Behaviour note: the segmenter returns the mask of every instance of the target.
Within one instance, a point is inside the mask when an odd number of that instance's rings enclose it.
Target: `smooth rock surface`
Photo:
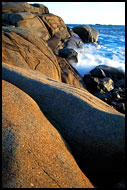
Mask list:
[[[3,64],[3,69],[2,71],[3,79],[12,83],[21,89],[32,97],[36,101],[40,108],[46,115],[49,120],[59,131],[68,143],[76,160],[80,167],[94,184],[101,187],[101,185],[107,187],[112,186],[122,179],[124,175],[125,161],[125,120],[124,115],[118,112],[110,106],[94,96],[84,89],[73,87],[66,84],[60,83],[41,74],[34,71],[17,67],[12,66],[7,64]]]
[[[33,70],[37,70],[44,74],[45,75],[56,80],[61,81],[61,72],[56,58],[52,51],[46,42],[40,38],[34,35],[28,30],[23,29],[18,27],[3,27],[2,38],[2,60],[7,63],[13,65],[26,68],[29,68]]]
[[[3,188],[93,188],[93,186],[87,177],[82,173],[70,152],[67,144],[60,134],[52,125],[46,118],[34,100],[20,89],[10,83],[3,81],[2,84],[2,149],[2,178]]]
[[[83,25],[85,26],[79,26],[72,28],[73,32],[77,34],[78,34],[78,35],[82,40],[84,43],[89,42],[93,42],[91,43],[97,42],[99,34],[99,32],[95,29],[88,25]]]

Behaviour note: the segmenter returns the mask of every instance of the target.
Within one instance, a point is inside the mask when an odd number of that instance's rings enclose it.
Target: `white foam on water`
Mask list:
[[[94,44],[87,44],[81,49],[75,49],[76,52],[77,50],[78,56],[78,63],[71,63],[83,78],[84,74],[87,74],[93,69],[97,66],[100,65],[105,65],[109,66],[114,67],[125,72],[125,63],[124,59],[120,59],[120,57],[117,52],[113,52],[112,50],[112,54],[110,49],[109,54],[108,56],[108,51],[106,52],[107,54],[107,56],[105,56],[105,52],[103,51],[104,49],[108,49],[105,47],[100,46],[102,45]],[[100,50],[103,48],[103,50],[101,51]]]

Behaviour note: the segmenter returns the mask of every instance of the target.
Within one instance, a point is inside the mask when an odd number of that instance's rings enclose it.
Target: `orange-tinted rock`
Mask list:
[[[51,14],[44,14],[40,15],[40,17],[45,24],[51,36],[51,37],[56,36],[63,40],[70,37],[70,35],[67,29],[67,27],[64,22],[62,18],[58,16]]]
[[[71,64],[63,58],[58,56],[56,56],[57,59],[61,69],[61,74],[62,82],[67,83],[67,84],[81,88],[86,88],[86,87],[82,78]]]
[[[66,146],[67,145],[64,140],[59,133],[51,124],[46,118],[34,100],[20,89],[10,83],[3,81],[2,84],[2,149],[2,174],[3,188],[92,188],[93,186],[87,177],[82,173],[71,154]]]
[[[45,13],[49,13],[49,10],[48,9],[45,5],[41,4],[36,3],[32,4],[29,5],[39,8],[41,13],[44,14]]]
[[[40,14],[47,13],[49,12],[47,7],[46,7],[43,5],[39,6],[41,7],[35,7],[33,4],[33,6],[26,2],[2,2],[2,12],[11,12],[9,13],[13,12],[28,11],[35,14]]]
[[[2,40],[2,60],[7,63],[11,65],[19,66],[20,67],[29,68],[33,70],[37,70],[41,72],[43,74],[47,76],[56,80],[61,81],[61,77],[60,68],[57,61],[55,56],[52,51],[48,46],[48,45],[45,41],[38,37],[37,37],[31,32],[27,30],[17,27],[16,28],[12,27],[3,27]]]
[[[28,70],[18,67],[11,66],[7,64],[3,64],[3,69],[2,71],[3,79],[8,81],[12,83],[17,86],[32,97],[38,104],[40,108],[46,115],[48,119],[53,125],[62,135],[68,143],[77,162],[82,170],[96,186],[102,187],[103,186],[107,187],[111,187],[119,181],[123,179],[125,166],[125,119],[124,114],[120,113],[107,104],[91,94],[87,90],[71,86],[51,79],[41,75],[36,71]]]
[[[23,28],[33,32],[37,36],[43,39],[44,40],[48,40],[50,37],[50,35],[46,27],[41,19],[37,16],[36,16],[30,12],[18,12],[14,13],[4,13],[2,16],[2,21],[3,25],[10,24],[10,25],[14,25],[14,26]]]

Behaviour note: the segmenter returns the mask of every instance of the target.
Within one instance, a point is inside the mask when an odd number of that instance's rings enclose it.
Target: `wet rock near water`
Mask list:
[[[96,67],[95,70],[101,70],[99,69],[103,70],[103,71],[107,77],[111,78],[113,81],[122,80],[120,79],[125,79],[125,73],[122,71],[110,66],[104,65],[100,65]]]
[[[61,69],[61,76],[62,82],[66,83],[70,85],[75,86],[79,88],[83,88],[86,89],[86,86],[82,78],[74,67],[64,58],[60,57],[57,54],[56,56],[57,60],[59,65]]]
[[[104,65],[99,65],[101,66],[98,66],[89,72],[91,73],[83,76],[85,77],[83,79],[86,85],[88,90],[96,96],[109,104],[119,111],[123,113],[125,113],[125,74],[121,71],[118,70],[118,69]]]
[[[99,34],[99,32],[95,29],[88,25],[83,25],[85,26],[79,26],[75,27],[72,29],[74,33],[78,34],[80,38],[81,38],[84,43],[90,42],[95,43],[93,42],[97,42]]]
[[[60,49],[58,53],[59,53],[59,56],[64,58],[68,60],[67,61],[73,62],[77,63],[78,61],[78,54],[74,49],[66,48],[62,48],[64,49]]]
[[[68,28],[68,31],[71,37],[66,41],[65,40],[64,47],[69,48],[77,49],[78,48],[82,48],[83,46],[83,42],[79,36],[75,33],[74,34],[73,30]]]

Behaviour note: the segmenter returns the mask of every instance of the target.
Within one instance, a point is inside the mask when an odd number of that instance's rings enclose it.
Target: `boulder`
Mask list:
[[[71,37],[65,41],[67,42],[64,43],[64,47],[66,48],[70,48],[74,49],[81,48],[83,47],[83,43],[79,36],[75,33],[74,33],[72,29],[68,28],[68,31]]]
[[[35,14],[42,14],[47,13],[49,12],[47,7],[46,7],[43,5],[38,6],[38,7],[32,4],[31,6],[29,3],[25,2],[2,2],[2,11],[3,13],[8,12],[8,13],[21,12],[27,11]]]
[[[114,83],[112,79],[107,77],[103,78],[93,77],[91,73],[90,74],[84,75],[83,79],[86,85],[87,85],[87,89],[92,92],[93,92],[104,91],[102,92],[111,91],[113,88],[114,90]]]
[[[74,67],[65,59],[56,55],[57,60],[59,65],[61,69],[61,78],[62,82],[63,82],[70,85],[80,88],[86,88],[86,86],[82,78]]]
[[[125,73],[124,72],[113,67],[112,67],[105,65],[100,65],[95,68],[100,69],[102,69],[106,75],[106,77],[108,77],[112,79],[113,81],[120,80],[125,78]]]
[[[100,65],[90,71],[90,74],[84,75],[84,77],[83,79],[86,85],[88,90],[96,96],[104,101],[105,101],[110,105],[114,106],[115,109],[122,113],[125,113],[125,74],[121,71],[115,68],[104,65]],[[120,107],[119,105],[120,102]],[[109,95],[108,93],[109,91]]]
[[[90,42],[95,43],[93,42],[97,42],[99,34],[99,32],[95,29],[88,25],[82,25],[84,26],[79,26],[72,28],[73,32],[77,34],[78,34],[78,35],[82,40],[84,43]]]
[[[77,63],[78,61],[78,54],[74,49],[68,48],[62,48],[64,49],[60,49],[58,52],[59,56],[65,58],[66,60],[70,62]]]
[[[13,65],[26,68],[29,68],[33,70],[37,70],[44,74],[45,75],[56,80],[61,81],[61,75],[60,68],[58,64],[57,60],[51,49],[49,48],[47,43],[42,39],[34,35],[28,30],[17,27],[3,27],[2,38],[2,60],[7,63]]]
[[[76,37],[73,37],[69,38],[64,44],[65,49],[66,48],[70,48],[75,49],[84,47],[83,46],[83,44],[80,38]]]
[[[79,168],[71,153],[70,149],[66,142],[61,135],[47,119],[41,111],[39,107],[33,99],[21,90],[15,86],[3,80],[2,85],[2,176],[3,188],[79,188],[93,188],[93,186],[89,180],[82,172]]]
[[[62,18],[58,16],[54,15],[50,13],[51,14],[44,14],[40,15],[40,17],[46,26],[51,36],[52,37],[56,36],[60,38],[61,40],[65,40],[65,39],[70,37],[70,35],[67,29],[67,27],[64,22]]]
[[[13,25],[17,27],[19,27],[32,31],[36,36],[40,37],[44,40],[48,40],[51,37],[45,25],[42,21],[38,16],[36,16],[30,12],[17,12],[15,13],[4,13],[2,16],[2,21],[3,25],[5,25],[9,24]]]
[[[3,71],[2,69],[3,80],[5,80],[12,83],[32,97],[37,103],[41,109],[48,119],[53,125],[61,134],[65,139],[69,145],[76,160],[82,170],[87,176],[96,186],[103,187],[111,187],[123,179],[125,166],[125,119],[124,115],[118,112],[110,106],[96,97],[89,93],[87,90],[70,86],[71,85],[64,84],[44,76],[38,72],[21,68],[7,64],[3,64]]]
[[[90,71],[90,73],[92,77],[105,78],[106,76],[106,75],[102,69],[98,68],[94,68],[94,69]]]

